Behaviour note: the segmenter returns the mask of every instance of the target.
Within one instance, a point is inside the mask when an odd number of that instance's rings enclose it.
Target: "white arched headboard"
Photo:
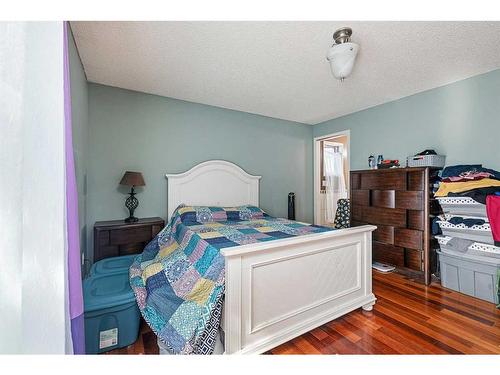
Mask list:
[[[259,206],[259,181],[261,176],[250,175],[237,165],[227,161],[219,160],[211,160],[200,163],[184,173],[176,174],[165,174],[168,181],[168,220],[179,204],[209,206],[236,206],[248,204]]]

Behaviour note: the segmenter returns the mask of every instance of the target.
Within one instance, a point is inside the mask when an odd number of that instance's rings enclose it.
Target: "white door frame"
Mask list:
[[[320,206],[320,193],[319,178],[320,156],[320,141],[323,140],[343,136],[347,136],[347,168],[350,173],[350,129],[345,130],[317,137],[314,138],[313,143],[314,159],[313,157],[314,163],[313,167],[314,169],[314,181],[313,185],[314,193],[314,201],[313,205],[314,211],[314,224],[320,224],[321,222],[320,215],[319,217],[321,211]],[[345,176],[346,180],[346,184],[348,192],[350,191],[349,176]]]

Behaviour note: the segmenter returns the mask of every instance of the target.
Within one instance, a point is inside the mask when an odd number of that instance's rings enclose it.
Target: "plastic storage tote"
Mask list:
[[[441,251],[437,251],[439,257],[442,286],[456,291],[494,303],[498,304],[498,274],[500,267],[500,259],[481,257],[471,257],[466,254],[462,255],[455,255],[444,253]]]
[[[494,245],[494,240],[492,234],[490,224],[486,221],[481,225],[475,225],[471,227],[468,227],[463,224],[453,224],[448,221],[454,216],[452,215],[445,214],[445,220],[438,220],[437,222],[444,236],[455,237],[461,238],[483,243],[490,244]],[[478,218],[480,219],[487,220],[487,218]]]
[[[449,244],[452,237],[446,236],[442,236],[438,235],[434,237],[438,240],[439,245],[442,252],[447,253],[454,255],[458,255],[465,254],[473,256],[478,256],[482,257],[484,256],[496,258],[500,259],[500,247],[494,246],[494,245],[477,242],[470,241],[471,243],[466,250],[461,252]]]
[[[137,340],[140,324],[140,314],[133,291],[130,286],[128,272],[93,275],[83,281],[83,287],[86,349],[87,354],[95,354],[130,345]]]
[[[132,254],[134,255],[129,255],[114,257],[103,259],[93,264],[90,270],[90,275],[102,274],[106,274],[120,272],[127,272],[127,273],[137,254]]]
[[[483,218],[487,217],[486,209],[486,205],[478,202],[469,197],[436,197],[444,213],[460,216],[469,216]]]

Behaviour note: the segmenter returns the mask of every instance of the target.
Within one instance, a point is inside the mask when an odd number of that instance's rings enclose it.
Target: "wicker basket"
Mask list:
[[[408,167],[436,167],[441,168],[445,166],[445,160],[446,156],[442,155],[420,155],[416,156],[407,156],[407,163]]]

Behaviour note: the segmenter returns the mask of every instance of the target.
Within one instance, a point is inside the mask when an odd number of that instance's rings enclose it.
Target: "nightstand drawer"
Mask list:
[[[120,245],[138,243],[147,241],[151,240],[152,236],[152,231],[150,226],[145,227],[141,227],[126,229],[119,229],[110,231],[110,245]]]
[[[149,241],[146,241],[148,242],[130,244],[120,245],[119,250],[120,256],[141,253],[143,250],[145,246]]]
[[[105,258],[132,254],[141,253],[146,245],[164,228],[164,220],[158,217],[152,218],[145,218],[133,223],[126,223],[122,220],[96,222],[94,226],[94,262]]]
[[[97,235],[97,242],[100,247],[106,246],[110,244],[110,231],[108,230],[102,230],[104,231],[99,231]]]

